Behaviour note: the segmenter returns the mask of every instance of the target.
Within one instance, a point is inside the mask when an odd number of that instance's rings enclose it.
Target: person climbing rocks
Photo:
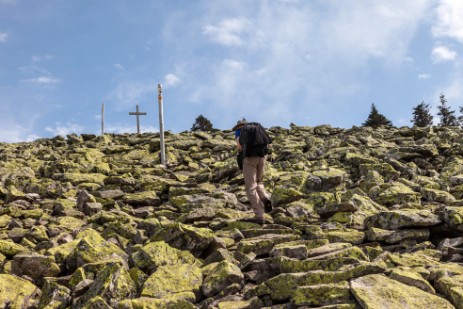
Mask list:
[[[272,204],[269,195],[264,187],[263,180],[266,160],[266,156],[269,152],[271,146],[272,140],[262,125],[257,122],[252,122],[248,123],[244,121],[238,121],[233,128],[238,151],[242,153],[243,160],[242,165],[246,194],[255,216],[250,220],[257,223],[262,224],[267,222],[264,216],[265,212],[270,212],[272,209]]]

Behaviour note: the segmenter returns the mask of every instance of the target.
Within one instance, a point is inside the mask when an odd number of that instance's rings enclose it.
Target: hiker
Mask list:
[[[237,163],[240,170],[243,170],[243,161],[244,155],[243,157],[242,147],[239,141],[241,129],[247,122],[246,120],[241,120],[237,122],[237,123],[232,129],[234,132],[235,130],[235,139],[238,153],[237,154]]]
[[[263,180],[266,157],[269,151],[270,144],[273,142],[263,127],[258,122],[247,123],[238,121],[237,125],[234,127],[238,150],[242,152],[243,160],[242,167],[245,184],[245,191],[255,215],[252,221],[261,224],[265,224],[264,213],[273,210],[269,196],[264,187]]]

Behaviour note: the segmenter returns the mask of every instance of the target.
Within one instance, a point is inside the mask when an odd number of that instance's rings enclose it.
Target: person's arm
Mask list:
[[[242,151],[242,145],[240,144],[239,137],[236,138],[236,143],[238,151]]]
[[[240,136],[241,130],[239,129],[235,131],[235,138],[238,151],[242,151],[242,146],[240,142]]]

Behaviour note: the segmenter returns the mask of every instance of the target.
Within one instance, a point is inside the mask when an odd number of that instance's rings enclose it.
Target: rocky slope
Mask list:
[[[39,140],[33,143],[0,144],[0,307],[6,308],[314,308],[463,308],[463,190],[463,134],[459,128],[387,129],[354,128],[347,130],[326,126],[310,127],[292,126],[288,129],[276,127],[269,129],[274,141],[272,158],[266,169],[265,185],[271,194],[275,209],[266,216],[274,223],[261,226],[248,221],[252,216],[243,188],[243,178],[236,166],[233,132],[226,131],[166,134],[168,167],[159,165],[159,136],[154,134],[130,135],[72,135]]]

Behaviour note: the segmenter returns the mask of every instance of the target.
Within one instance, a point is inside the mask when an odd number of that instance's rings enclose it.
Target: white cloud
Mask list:
[[[457,106],[455,105],[460,105],[463,100],[463,77],[459,76],[455,76],[451,82],[442,90],[442,92],[450,105]],[[437,95],[436,93],[436,97],[438,97]]]
[[[225,67],[231,70],[243,71],[247,66],[247,65],[245,62],[232,60],[230,59],[225,59],[223,62],[224,67]]]
[[[437,20],[432,30],[435,37],[449,37],[457,40],[463,44],[463,2],[456,0],[441,0],[436,10]]]
[[[10,127],[4,127],[0,129],[0,142],[12,143],[21,142],[28,142],[33,141],[41,137],[38,136],[30,133],[30,129],[17,125],[14,126]]]
[[[54,59],[54,56],[52,55],[48,55],[48,54],[44,56],[38,56],[36,55],[32,56],[32,62],[37,63],[41,62],[45,60],[50,60]]]
[[[114,64],[114,67],[119,70],[122,71],[124,71],[124,66],[118,63]]]
[[[164,83],[166,87],[174,87],[179,84],[180,80],[181,81],[179,77],[174,74],[170,73],[165,76],[165,83]]]
[[[423,73],[418,75],[418,79],[422,80],[426,80],[431,78],[431,75],[427,73]]]
[[[448,47],[442,46],[437,46],[432,50],[432,54],[431,54],[433,61],[438,62],[450,61],[455,60],[458,54],[453,50],[449,49]]]
[[[69,122],[64,123],[64,124],[60,122],[56,122],[54,128],[50,127],[46,127],[45,129],[47,132],[51,132],[52,134],[57,135],[65,136],[72,133],[79,134],[84,130],[84,127],[78,124],[73,123]]]
[[[131,126],[125,125],[108,125],[110,126],[105,126],[105,133],[113,133],[117,134],[132,133],[136,133],[137,127],[136,129],[136,125]],[[151,132],[156,133],[154,132],[159,132],[159,129],[153,126],[150,126],[140,125],[140,132],[142,133]]]
[[[247,19],[243,18],[231,18],[229,19],[225,19],[220,22],[218,26],[214,26],[209,24],[203,27],[203,34],[207,36],[212,40],[226,46],[240,46],[244,44],[244,41],[242,37],[249,30],[251,23]]]
[[[7,41],[9,36],[7,33],[1,33],[0,31],[0,43],[3,43]]]
[[[38,77],[29,79],[25,79],[21,81],[23,83],[39,85],[55,85],[61,83],[61,80],[48,76],[42,76]]]
[[[219,50],[218,54],[209,54],[204,59],[201,69],[210,67],[209,71],[194,74],[202,77],[197,85],[191,85],[191,100],[197,102],[215,102],[210,107],[211,113],[227,115],[221,118],[236,117],[230,110],[245,110],[248,118],[261,118],[266,114],[268,122],[289,123],[296,117],[318,121],[314,115],[324,109],[332,108],[331,104],[319,104],[319,102],[336,102],[354,97],[359,97],[368,92],[367,79],[372,63],[379,69],[414,64],[410,54],[410,45],[420,24],[427,16],[433,0],[387,1],[375,0],[367,1],[331,1],[318,3],[303,1],[290,5],[281,1],[263,1],[241,6],[235,2],[218,1],[208,5],[210,14],[205,16],[207,27],[203,27],[203,35],[224,46],[240,46],[239,54],[236,49]],[[222,22],[212,24],[209,20],[221,18]],[[238,19],[227,19],[226,16],[246,16]],[[228,24],[223,21],[235,21]]]

